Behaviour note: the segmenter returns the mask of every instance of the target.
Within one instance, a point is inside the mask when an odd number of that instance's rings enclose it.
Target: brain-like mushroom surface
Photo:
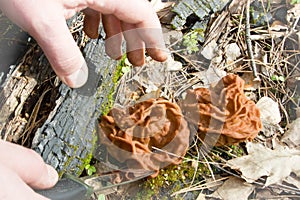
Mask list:
[[[182,109],[185,116],[189,123],[196,125],[198,128],[198,134],[205,144],[217,146],[235,144],[247,140],[251,140],[256,137],[262,127],[259,110],[253,101],[248,99],[243,92],[244,86],[244,80],[238,76],[233,74],[229,74],[221,79],[217,84],[209,86],[211,88],[199,88],[192,90],[188,90],[185,100],[182,103]]]
[[[162,98],[157,99],[151,99],[138,103],[133,106],[120,108],[113,108],[108,115],[101,117],[99,125],[100,128],[99,135],[100,142],[104,144],[109,154],[115,159],[121,163],[126,164],[129,169],[143,169],[156,171],[157,173],[152,175],[154,178],[158,173],[159,169],[167,166],[171,164],[178,164],[182,161],[181,157],[185,155],[189,145],[189,140],[190,132],[188,128],[179,106]]]

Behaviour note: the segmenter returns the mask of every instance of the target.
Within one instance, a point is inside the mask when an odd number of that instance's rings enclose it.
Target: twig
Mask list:
[[[47,90],[42,93],[33,109],[33,110],[29,118],[24,131],[20,138],[22,138],[22,143],[23,147],[26,141],[27,141],[29,137],[32,132],[32,131],[36,125],[36,121],[38,114],[39,110],[41,106],[42,101],[43,101],[46,94],[48,92],[52,89],[50,88],[47,89]]]
[[[246,28],[245,26],[246,32],[246,40],[247,48],[249,55],[250,59],[250,63],[253,73],[254,79],[255,81],[259,81],[260,79],[257,74],[257,69],[256,64],[254,58],[252,47],[251,39],[250,28],[250,0],[247,0],[246,9],[246,14],[245,12],[246,18]]]

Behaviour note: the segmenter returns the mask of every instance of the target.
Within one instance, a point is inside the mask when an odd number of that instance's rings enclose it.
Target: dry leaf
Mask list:
[[[217,43],[216,40],[213,40],[205,46],[202,50],[201,53],[206,59],[210,60],[215,56],[217,47]]]
[[[283,132],[281,128],[278,124],[281,120],[281,116],[279,108],[278,103],[272,100],[271,98],[267,97],[262,97],[256,104],[257,107],[260,111],[260,116],[262,123],[263,127],[262,132],[263,132],[265,136],[269,137],[275,134],[276,134],[277,131]]]
[[[232,43],[228,45],[225,48],[225,53],[227,61],[227,64],[230,64],[236,61],[237,58],[240,57],[241,53],[239,46],[236,43]]]
[[[182,70],[182,63],[174,60],[172,57],[173,56],[169,56],[167,60],[165,62],[166,66],[166,70],[169,71],[177,71]]]
[[[237,199],[240,200],[247,200],[249,195],[251,194],[255,187],[255,186],[245,182],[245,181],[239,178],[235,177],[231,176],[233,177],[229,177],[229,179],[225,181],[223,185],[218,188],[213,194],[209,195],[209,197],[218,198],[218,199],[227,200]]]
[[[272,100],[271,98],[267,97],[263,97],[257,102],[256,106],[260,109],[261,120],[270,124],[274,124],[273,125],[277,124],[281,121],[281,117],[279,109],[278,103]]]
[[[281,141],[285,143],[290,147],[300,147],[300,136],[299,132],[300,128],[300,118],[298,118],[295,120],[290,124],[289,125],[288,129],[283,136],[281,140]]]
[[[206,200],[205,195],[205,194],[200,193],[197,198],[196,200]]]
[[[255,195],[255,199],[260,200],[260,199],[269,200],[273,200],[278,199],[278,196],[273,191],[268,188],[267,189],[257,190]],[[274,193],[275,195],[277,198],[274,197]],[[287,199],[283,199],[281,200],[285,200]]]
[[[298,3],[294,5],[294,7],[287,11],[287,21],[291,22],[293,18],[295,19],[300,16],[300,3]]]
[[[212,84],[217,82],[221,80],[222,78],[222,77],[226,76],[226,72],[215,67],[211,66],[206,70],[194,73],[192,74],[201,80],[201,84],[197,84],[193,85],[193,89],[200,88],[204,87],[207,88]]]
[[[300,151],[295,149],[290,149],[286,147],[281,146],[277,146],[277,149],[272,150],[260,144],[248,142],[247,147],[248,155],[232,159],[226,163],[233,169],[241,170],[242,176],[247,182],[251,183],[255,181],[264,176],[268,176],[267,177],[265,185],[268,186],[275,183],[281,182],[285,178],[292,172],[299,176],[300,174]]]
[[[289,184],[289,185],[293,185],[300,189],[300,181],[298,177],[293,176],[289,176],[285,178],[284,181],[285,182]]]
[[[244,90],[246,91],[250,91],[254,93],[256,93],[253,91],[257,91],[257,90],[260,86],[261,83],[259,81],[255,81],[255,80],[254,76],[252,72],[246,73],[248,72],[244,72],[242,76],[241,77],[245,82]]]

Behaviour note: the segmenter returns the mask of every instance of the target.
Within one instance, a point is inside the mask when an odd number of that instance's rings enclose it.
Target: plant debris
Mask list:
[[[214,192],[214,193],[208,196],[211,197],[226,200],[238,199],[241,200],[247,200],[249,196],[253,191],[255,187],[252,185],[247,183],[238,177],[231,176],[215,191]]]
[[[282,128],[279,125],[279,124],[281,120],[281,114],[280,112],[278,103],[272,100],[271,98],[267,97],[262,97],[256,104],[256,105],[260,111],[260,117],[262,121],[263,127],[262,131],[265,136],[268,137],[269,137],[276,134],[278,131],[282,132]]]
[[[281,139],[281,141],[288,145],[289,147],[294,148],[300,148],[300,136],[299,132],[300,128],[300,117],[295,120],[287,127],[288,129],[285,133]]]
[[[300,150],[292,149],[278,145],[276,149],[273,150],[263,146],[263,145],[256,143],[247,143],[247,147],[248,155],[230,160],[226,163],[233,169],[238,169],[242,174],[242,178],[244,178],[247,182],[252,183],[258,180],[263,177],[267,176],[265,186],[268,186],[272,184],[279,183],[285,178],[289,176],[292,172],[299,176],[300,174],[300,165],[295,164],[300,162]]]

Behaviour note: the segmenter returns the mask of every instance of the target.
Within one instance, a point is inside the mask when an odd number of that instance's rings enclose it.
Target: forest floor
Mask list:
[[[137,182],[121,186],[110,194],[94,194],[93,199],[198,199],[300,199],[300,79],[300,0],[275,0],[271,1],[259,0],[210,0],[186,0],[170,1],[152,0],[151,2],[160,19],[163,28],[164,38],[170,55],[167,61],[163,63],[156,62],[147,57],[145,65],[140,67],[134,67],[124,58],[121,63],[123,76],[119,79],[119,83],[115,96],[115,106],[126,106],[149,99],[161,97],[181,107],[183,101],[191,91],[199,88],[203,91],[211,90],[209,94],[222,98],[218,92],[214,92],[211,88],[217,88],[216,83],[220,83],[226,75],[235,74],[240,82],[236,84],[240,96],[248,98],[242,101],[251,104],[249,113],[244,103],[231,105],[241,112],[246,108],[246,113],[256,118],[253,125],[242,116],[232,112],[232,122],[225,117],[221,128],[212,123],[208,125],[207,134],[203,136],[199,133],[201,121],[188,126],[191,135],[188,149],[185,155],[180,157],[180,164],[168,166],[159,170],[159,174],[155,177],[141,180]],[[102,164],[93,160],[87,167],[82,176],[99,171]],[[206,140],[212,129],[220,133],[212,145],[207,145]],[[75,27],[71,27],[71,31],[74,35],[82,29],[82,21]],[[256,125],[255,131],[250,131],[249,136],[241,136],[235,133],[245,132]],[[24,146],[30,147],[31,142],[26,139]],[[211,102],[218,102],[219,98],[211,98]],[[209,113],[216,107],[211,103]],[[259,109],[260,117],[255,116]],[[221,144],[215,146],[219,140]],[[211,118],[216,117],[210,113]],[[191,120],[185,116],[186,120]]]
[[[225,144],[211,148],[204,148],[203,139],[195,137],[181,163],[161,170],[157,177],[128,186],[121,187],[114,193],[105,197],[108,199],[280,199],[300,199],[300,107],[300,31],[299,27],[300,5],[299,1],[250,1],[232,1],[227,4],[223,2],[224,9],[214,8],[211,3],[209,14],[193,12],[188,12],[188,7],[201,6],[193,1],[183,1],[176,2],[152,2],[160,18],[163,28],[167,46],[171,53],[171,57],[163,65],[148,59],[145,65],[140,68],[132,68],[129,63],[125,62],[124,71],[116,96],[116,104],[123,105],[135,100],[162,97],[176,103],[185,97],[188,89],[207,88],[218,81],[227,74],[236,74],[245,82],[243,93],[254,102],[259,110],[262,127],[257,136],[251,141],[239,141],[234,144]],[[105,198],[100,195],[94,199],[100,199]],[[204,1],[202,5],[208,5]]]

